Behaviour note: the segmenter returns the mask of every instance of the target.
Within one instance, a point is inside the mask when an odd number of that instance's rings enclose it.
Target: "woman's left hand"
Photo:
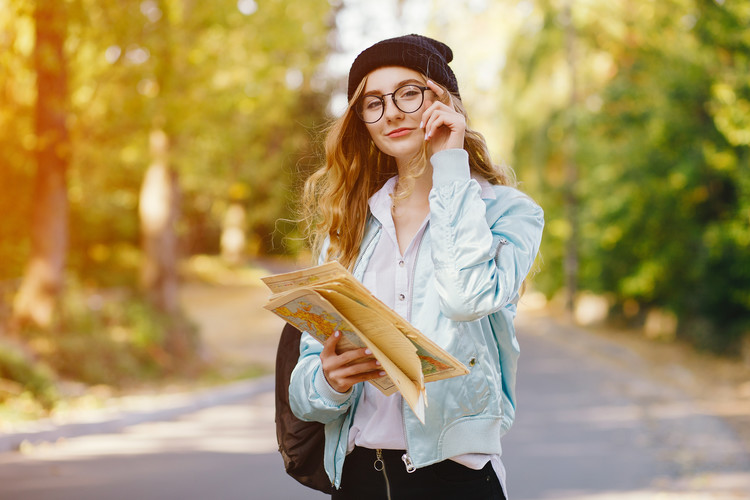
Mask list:
[[[432,154],[448,149],[463,148],[466,125],[465,117],[453,108],[451,95],[448,94],[450,106],[435,100],[424,112],[422,116],[422,123],[425,133],[425,139],[429,144]],[[427,85],[439,98],[446,92],[429,79]]]

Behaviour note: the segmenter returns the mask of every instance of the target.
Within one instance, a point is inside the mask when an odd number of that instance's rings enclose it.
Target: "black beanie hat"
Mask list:
[[[421,72],[434,81],[446,87],[449,91],[458,95],[458,86],[456,78],[448,64],[453,58],[452,50],[446,44],[427,37],[415,34],[411,34],[381,41],[362,51],[354,61],[350,70],[348,80],[348,101],[352,98],[359,84],[366,75],[377,68],[388,66],[399,66],[408,68]]]

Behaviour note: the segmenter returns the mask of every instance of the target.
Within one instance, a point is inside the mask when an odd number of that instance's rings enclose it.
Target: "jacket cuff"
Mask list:
[[[469,160],[468,151],[457,148],[444,150],[434,154],[430,159],[433,169],[433,185],[438,186],[445,185],[456,181],[465,182],[471,178],[469,164]]]
[[[346,403],[351,395],[353,388],[350,388],[346,393],[341,393],[332,388],[323,374],[321,369],[318,369],[314,375],[314,389],[323,402],[332,407],[340,407]]]

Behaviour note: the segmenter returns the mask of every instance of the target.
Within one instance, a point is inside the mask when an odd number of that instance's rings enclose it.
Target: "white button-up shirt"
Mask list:
[[[415,262],[421,240],[428,222],[429,215],[424,221],[405,251],[401,256],[391,211],[393,193],[397,178],[393,177],[369,200],[370,211],[380,222],[383,232],[376,246],[364,274],[363,281],[364,286],[386,305],[408,320],[412,301],[412,279]],[[405,449],[406,445],[402,411],[402,398],[399,392],[386,397],[376,388],[367,382],[357,407],[349,435],[349,450],[357,446],[375,449]]]

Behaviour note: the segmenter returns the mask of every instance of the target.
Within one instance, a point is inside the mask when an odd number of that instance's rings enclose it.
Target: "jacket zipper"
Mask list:
[[[336,456],[338,452],[338,442],[340,441],[341,435],[343,431],[344,430],[340,429],[336,443],[337,443],[337,445],[334,451],[333,470],[333,479],[331,482],[333,488],[336,489],[336,481],[338,478],[336,462]]]
[[[409,283],[409,293],[410,303],[406,321],[411,322],[413,303],[414,283],[417,266],[423,242],[430,225],[430,221],[428,220],[419,242],[417,249]],[[401,458],[405,465],[407,473],[412,473],[417,470],[409,454],[409,447],[406,426],[406,404],[402,399],[402,412],[404,439],[406,449],[404,454]]]
[[[375,233],[372,236],[367,243],[367,246],[362,250],[358,256],[352,269],[353,271],[360,265],[363,256],[369,249],[375,239],[375,237],[380,230],[381,230],[382,226],[379,226]],[[334,454],[334,469],[333,473],[334,477],[331,485],[335,488],[335,484],[338,477],[336,466],[336,454],[338,450],[338,445]],[[339,431],[337,442],[340,441],[343,429]]]
[[[385,482],[387,499],[391,500],[391,494],[389,480],[386,469],[385,463],[383,459],[382,453],[382,449],[376,449],[376,459],[373,464],[376,471],[382,471],[384,478]]]

